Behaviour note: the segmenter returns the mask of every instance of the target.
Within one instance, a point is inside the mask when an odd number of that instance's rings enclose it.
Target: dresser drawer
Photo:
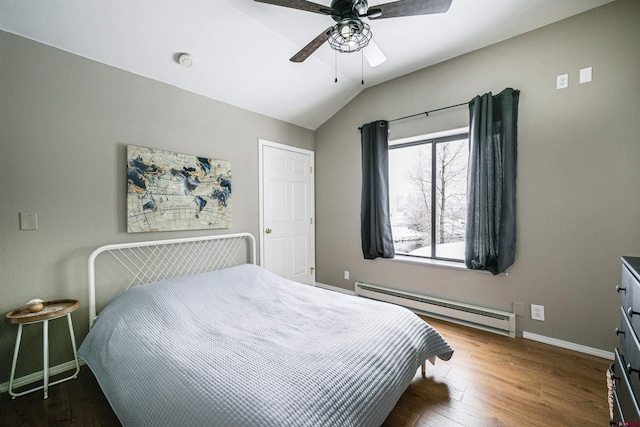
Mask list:
[[[634,390],[640,391],[640,343],[630,323],[629,319],[624,312],[624,308],[621,308],[620,321],[620,327],[615,330],[620,340],[620,348],[625,360],[625,371],[631,380],[631,385]]]
[[[626,314],[629,318],[632,326],[636,332],[636,334],[640,334],[640,282],[634,273],[635,270],[632,270],[624,263],[622,269],[621,284],[616,287],[616,288],[621,298],[621,304]]]
[[[620,425],[617,423],[620,423],[624,421],[622,417],[622,410],[621,410],[619,401],[617,396],[617,392],[613,392],[613,417],[610,424],[613,426]]]
[[[621,413],[621,417],[624,422],[640,422],[640,410],[634,396],[633,390],[629,382],[629,378],[626,372],[624,355],[623,357],[617,349],[615,349],[615,366],[614,370],[615,386],[615,395],[619,405],[619,409]]]
[[[634,289],[637,289],[636,293],[636,297],[640,296],[640,287],[636,278],[627,265],[623,264],[622,266],[621,281],[620,285],[616,286],[616,289],[619,294],[621,298],[621,304],[626,311],[633,306],[633,299]]]

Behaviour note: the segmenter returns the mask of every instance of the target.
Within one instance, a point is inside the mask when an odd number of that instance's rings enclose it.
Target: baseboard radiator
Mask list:
[[[355,292],[358,296],[391,303],[406,307],[418,313],[445,320],[512,337],[516,335],[516,317],[514,313],[477,306],[418,294],[366,283],[355,282]]]

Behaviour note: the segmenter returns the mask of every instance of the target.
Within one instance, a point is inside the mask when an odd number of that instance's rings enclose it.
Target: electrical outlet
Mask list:
[[[557,78],[557,89],[563,89],[568,87],[569,83],[569,78],[568,74],[564,74],[562,75],[558,75]]]
[[[344,271],[344,278],[345,280],[349,280],[350,275],[349,272],[350,271]]]
[[[544,321],[545,320],[544,311],[544,306],[540,305],[531,304],[531,318],[534,320]]]

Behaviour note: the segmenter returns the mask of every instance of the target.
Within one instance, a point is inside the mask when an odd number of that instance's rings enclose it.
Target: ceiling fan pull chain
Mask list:
[[[337,83],[338,81],[337,74],[338,76],[337,67],[337,60],[338,62],[337,55],[337,51],[334,51],[334,63],[335,77],[335,81],[333,82]]]
[[[364,53],[362,49],[361,50],[361,85],[364,85]]]

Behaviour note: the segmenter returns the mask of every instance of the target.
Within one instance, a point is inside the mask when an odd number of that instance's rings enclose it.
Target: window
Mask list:
[[[391,222],[396,254],[454,261],[464,261],[465,251],[466,193],[468,152],[468,128],[448,132],[389,142],[389,191]]]

